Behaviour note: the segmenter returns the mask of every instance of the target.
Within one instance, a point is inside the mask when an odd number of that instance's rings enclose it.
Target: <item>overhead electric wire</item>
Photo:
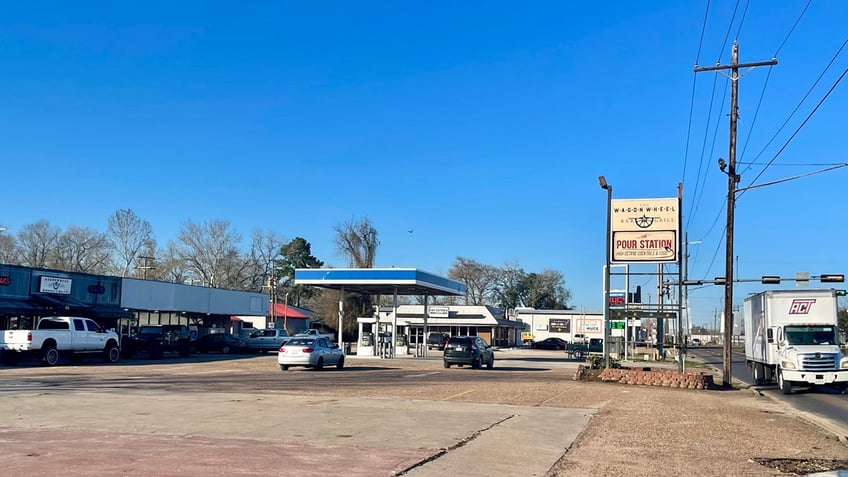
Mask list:
[[[713,90],[711,96],[710,109],[706,120],[707,127],[704,133],[704,142],[702,146],[702,151],[699,163],[698,174],[696,177],[696,186],[693,192],[693,202],[692,211],[687,220],[686,227],[687,229],[699,206],[703,190],[701,190],[699,195],[699,183],[706,183],[706,175],[704,174],[702,179],[702,172],[704,168],[705,154],[705,149],[709,131],[709,124],[711,119],[718,74],[717,72],[713,85]],[[737,0],[735,7],[728,26],[720,52],[716,61],[716,65],[721,63],[721,52],[725,51],[728,41],[730,37],[741,0]],[[706,25],[706,18],[707,14],[705,13],[704,28]]]
[[[848,72],[848,68],[846,68],[840,76],[824,96],[817,104],[815,107],[787,140],[774,156],[751,182],[752,185],[771,165],[782,153],[790,143],[816,112],[844,78]],[[740,198],[747,189],[753,188],[752,186],[748,186],[739,195]]]
[[[789,39],[792,34],[797,26],[800,22],[805,13],[812,2],[812,0],[808,0],[807,4],[805,6],[802,10],[799,16],[796,20],[786,37],[780,45],[773,56],[776,58]]]
[[[686,172],[688,159],[689,145],[691,137],[692,126],[694,107],[694,101],[698,74],[693,72],[693,77],[692,90],[690,100],[689,117],[684,155],[683,176],[681,182],[685,183]],[[700,58],[707,21],[709,11],[710,1],[708,0],[701,31],[698,48],[696,55],[695,65],[697,66]]]
[[[755,156],[754,161],[756,161],[768,148],[798,111],[828,71],[848,43],[848,37],[846,39],[831,59],[820,75],[818,77],[787,118],[770,139],[759,153]],[[773,159],[767,163],[766,168],[775,160]],[[744,168],[743,172],[748,170],[751,166]],[[763,169],[757,177],[761,176],[764,169]]]

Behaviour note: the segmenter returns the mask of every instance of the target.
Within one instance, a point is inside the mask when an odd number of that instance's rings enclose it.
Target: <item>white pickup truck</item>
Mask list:
[[[321,333],[316,329],[308,329],[301,332],[297,333],[292,336],[297,337],[304,337],[321,338],[325,338],[334,341],[335,339],[333,333]]]
[[[3,362],[7,364],[15,364],[25,355],[31,355],[40,359],[43,364],[53,366],[59,363],[61,355],[67,355],[71,362],[78,362],[83,356],[98,354],[107,362],[114,363],[118,361],[120,356],[119,339],[115,332],[103,329],[94,321],[88,318],[63,316],[42,317],[34,330],[4,330],[0,340],[0,347]]]

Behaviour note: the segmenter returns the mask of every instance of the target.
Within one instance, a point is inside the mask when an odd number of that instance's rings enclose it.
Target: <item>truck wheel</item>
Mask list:
[[[447,362],[449,361],[444,361],[444,368],[449,368],[451,367],[451,363]]]
[[[791,381],[784,380],[783,371],[780,369],[778,369],[778,385],[780,389],[783,394],[792,394],[792,385]]]
[[[120,357],[120,350],[117,345],[114,341],[109,341],[103,351],[103,358],[104,362],[111,363],[115,363],[119,361]]]
[[[582,360],[584,356],[583,355],[583,351],[581,350],[575,350],[573,354],[575,359],[580,360]]]
[[[753,365],[753,376],[755,385],[764,385],[764,364],[756,362]]]
[[[56,348],[55,344],[46,344],[42,352],[42,361],[45,365],[50,366],[54,366],[59,363],[60,353]]]

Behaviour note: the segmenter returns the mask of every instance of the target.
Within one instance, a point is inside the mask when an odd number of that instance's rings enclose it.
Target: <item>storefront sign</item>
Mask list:
[[[53,277],[47,276],[41,276],[39,290],[40,293],[55,294],[69,295],[71,291],[72,280],[68,278]]]
[[[551,332],[562,333],[571,333],[570,324],[570,319],[550,319],[549,323]]]
[[[428,306],[428,316],[435,318],[449,318],[449,306]]]

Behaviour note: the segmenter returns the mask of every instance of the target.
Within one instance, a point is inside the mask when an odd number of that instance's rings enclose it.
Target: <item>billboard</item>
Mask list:
[[[669,263],[678,261],[679,246],[679,198],[658,198],[656,199],[616,199],[611,202],[610,220],[611,240],[611,263]]]

